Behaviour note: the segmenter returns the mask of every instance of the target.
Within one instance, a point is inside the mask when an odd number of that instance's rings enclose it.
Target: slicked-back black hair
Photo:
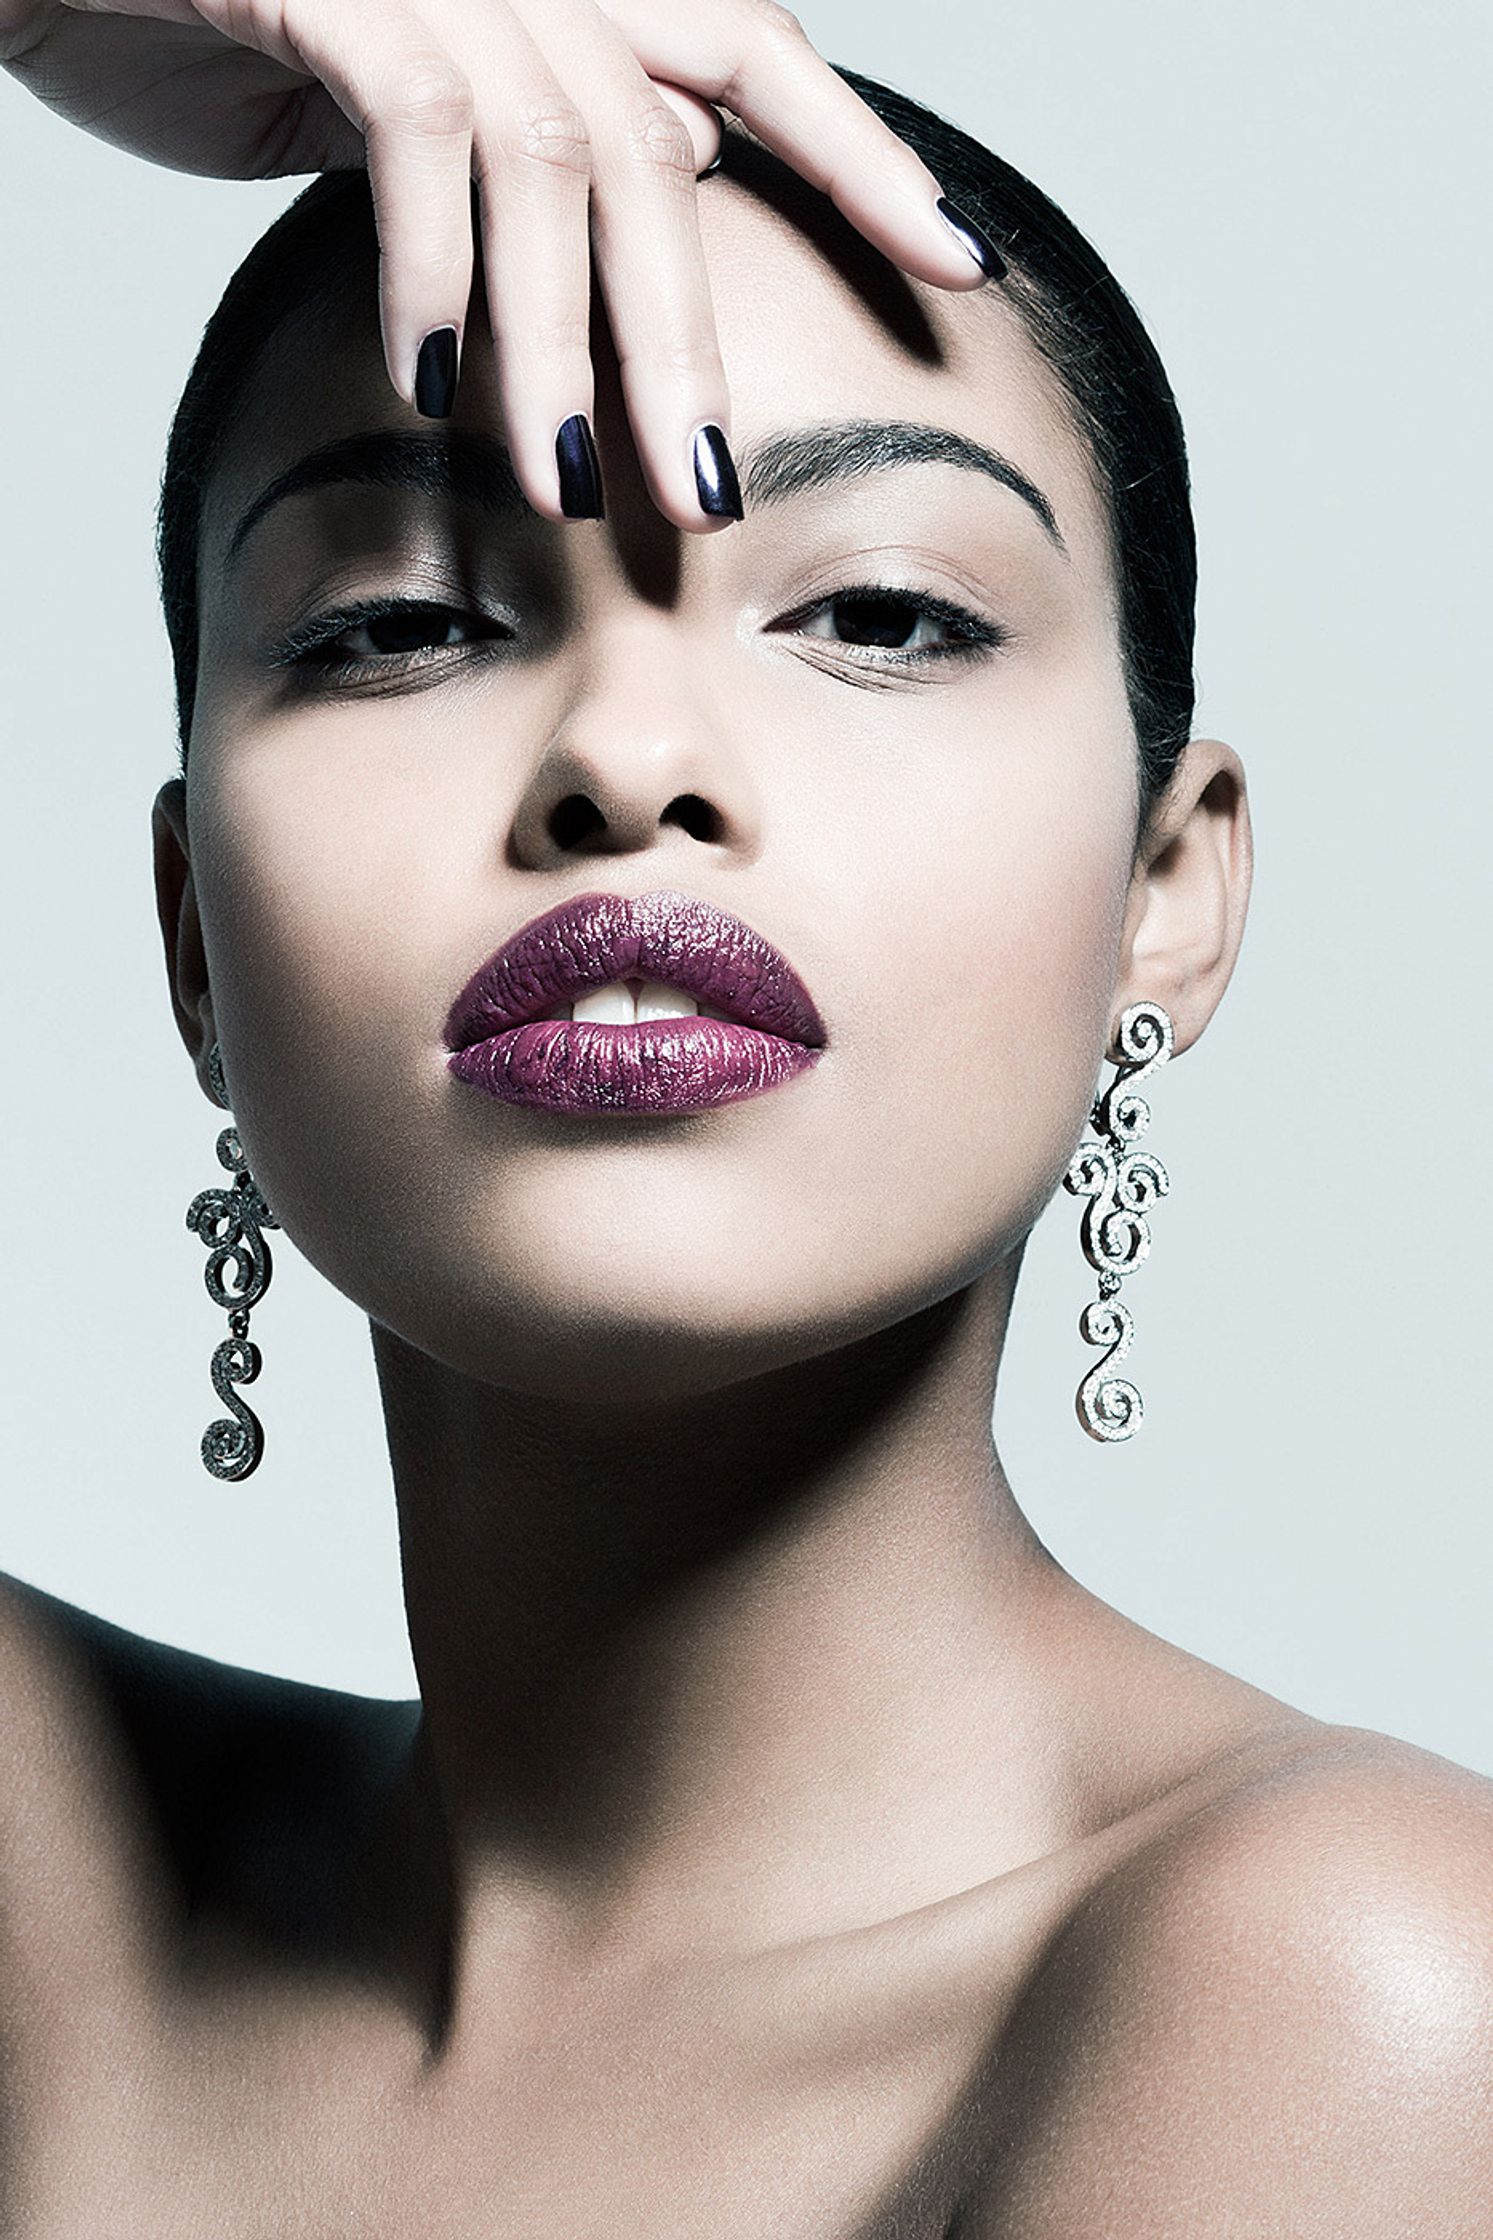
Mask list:
[[[1035,346],[1061,381],[1092,456],[1108,515],[1118,589],[1120,642],[1138,757],[1138,841],[1190,735],[1194,704],[1193,660],[1196,554],[1183,429],[1166,373],[1133,305],[1089,242],[1041,190],[971,136],[904,94],[844,67],[838,73],[925,162],[949,195],[998,245],[1010,269],[997,286],[1017,310]],[[378,262],[371,198],[365,173],[343,171],[318,177],[262,237],[234,275],[207,328],[174,419],[164,469],[157,530],[162,596],[174,661],[183,767],[188,749],[197,678],[198,566],[202,500],[253,361],[282,325],[366,274],[371,294]]]

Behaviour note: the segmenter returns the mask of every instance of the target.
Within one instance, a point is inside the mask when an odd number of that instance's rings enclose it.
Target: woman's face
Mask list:
[[[723,173],[701,192],[701,215],[747,506],[743,524],[692,537],[663,521],[638,480],[613,360],[599,355],[596,423],[609,505],[605,523],[552,524],[529,513],[361,481],[301,490],[267,509],[225,568],[233,527],[265,488],[312,449],[351,435],[500,437],[485,332],[469,330],[455,420],[421,421],[387,387],[366,289],[344,313],[300,321],[254,377],[206,508],[202,658],[187,787],[192,909],[200,915],[205,978],[177,966],[185,1031],[217,1036],[250,1167],[295,1244],[374,1319],[458,1371],[530,1392],[617,1400],[699,1391],[868,1334],[964,1286],[1018,1243],[1059,1180],[1084,1122],[1113,1018],[1138,795],[1103,509],[1062,397],[997,287],[960,297],[884,275],[876,303],[793,220]],[[451,1074],[443,1031],[453,999],[487,956],[529,920],[573,896],[679,890],[733,913],[783,951],[816,1003],[828,1040],[816,1063],[769,1091],[685,1115],[565,1114],[499,1102]],[[750,471],[781,439],[870,421],[945,430],[1006,460],[1050,505],[1056,537],[1029,497],[982,468],[943,460],[864,466],[754,502]],[[354,625],[307,652],[316,625],[356,604],[394,599],[449,608],[409,651],[389,626]],[[876,607],[833,596],[869,584],[896,595]]]

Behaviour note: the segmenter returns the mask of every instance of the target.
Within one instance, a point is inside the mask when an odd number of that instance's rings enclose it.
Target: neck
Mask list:
[[[1016,1268],[1010,1266],[861,1342],[700,1396],[637,1406],[543,1399],[474,1384],[376,1326],[374,1340],[397,1491],[407,1608],[424,1712],[400,1837],[453,1895],[467,1944],[480,1916],[495,1938],[643,1949],[669,1943],[767,1944],[889,1917],[987,1878],[1055,1841],[1063,1769],[1042,1662],[1055,1597],[1073,1589],[1017,1509],[992,1441],[989,1413]]]

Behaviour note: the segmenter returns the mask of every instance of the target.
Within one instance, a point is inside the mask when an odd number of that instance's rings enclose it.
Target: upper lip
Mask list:
[[[587,990],[630,977],[666,984],[708,1002],[740,1023],[814,1047],[825,1044],[825,1029],[808,990],[780,951],[740,919],[699,898],[675,890],[659,889],[632,898],[598,891],[579,895],[526,923],[475,972],[452,1004],[443,1034],[452,1052],[542,1016]]]

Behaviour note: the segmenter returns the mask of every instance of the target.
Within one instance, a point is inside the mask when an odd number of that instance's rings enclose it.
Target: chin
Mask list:
[[[574,1303],[559,1320],[533,1316],[520,1328],[465,1321],[438,1328],[398,1328],[385,1318],[382,1325],[443,1367],[474,1382],[519,1395],[573,1405],[660,1405],[707,1395],[824,1351],[816,1333],[688,1327],[658,1319],[626,1320],[607,1310],[589,1314],[585,1303]]]
[[[569,1403],[663,1403],[709,1393],[856,1341],[918,1305],[904,1300],[889,1314],[871,1282],[862,1300],[846,1258],[825,1268],[757,1252],[746,1256],[685,1239],[662,1251],[656,1235],[633,1249],[614,1235],[601,1255],[514,1246],[483,1268],[406,1262],[401,1284],[364,1286],[357,1301],[380,1327],[457,1375],[507,1391]]]

